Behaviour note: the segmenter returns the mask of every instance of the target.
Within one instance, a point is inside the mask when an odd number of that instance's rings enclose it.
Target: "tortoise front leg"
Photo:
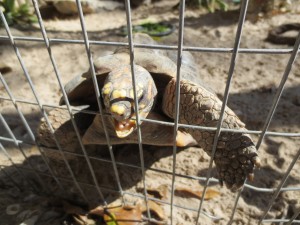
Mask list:
[[[250,136],[247,134],[227,132],[222,132],[219,138],[214,158],[215,163],[219,174],[219,179],[222,184],[223,180],[228,188],[234,191],[238,190],[243,184],[246,178],[253,180],[253,170],[255,166],[259,167],[259,160],[256,148]],[[215,94],[212,93],[203,87],[186,80],[182,80],[180,84],[180,102],[179,123],[194,125],[198,125],[210,127],[216,127],[219,119],[222,103]],[[197,129],[187,129],[207,154],[211,156],[215,132],[204,131]],[[176,83],[175,79],[172,79],[166,88],[162,106],[163,110],[169,117],[174,118],[175,116],[175,87]],[[244,125],[231,109],[226,106],[222,127],[226,128],[246,130]]]

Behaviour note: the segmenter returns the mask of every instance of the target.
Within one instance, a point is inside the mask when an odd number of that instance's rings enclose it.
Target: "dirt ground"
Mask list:
[[[0,143],[4,146],[16,166],[22,166],[17,170],[1,149],[0,154],[1,165],[0,176],[0,224],[35,224],[58,224],[63,220],[69,220],[63,212],[62,201],[66,196],[57,188],[55,181],[46,176],[28,172],[28,168],[33,167],[42,172],[48,172],[37,148],[31,139],[16,110],[10,101],[4,100],[9,98],[1,82],[0,87],[0,112],[7,122],[16,139],[23,141],[19,146],[1,139]],[[263,126],[282,76],[289,58],[289,54],[250,54],[240,53],[238,57],[230,91],[228,106],[235,111],[250,130],[261,130]],[[184,33],[184,46],[229,48],[233,47],[239,12],[233,11],[208,14],[201,11],[188,9],[186,13]],[[262,165],[261,169],[255,171],[255,180],[248,184],[261,188],[276,188],[280,182],[291,162],[299,150],[300,137],[266,136],[259,150]],[[60,89],[47,50],[42,42],[29,42],[16,40],[17,45],[27,70],[31,78],[39,100],[44,105],[57,106],[61,95]],[[41,115],[38,107],[27,102],[37,102],[12,48],[7,42],[0,39],[0,60],[12,70],[2,74],[16,99],[26,101],[17,103],[34,133],[37,129]],[[286,83],[282,97],[270,126],[269,131],[292,133],[300,133],[300,58],[297,58]],[[284,23],[291,23],[300,21],[300,8],[295,5],[293,11],[259,19],[256,23],[246,19],[241,42],[241,48],[275,49],[287,49],[292,47],[285,45],[275,45],[265,41],[270,29]],[[144,158],[146,170],[145,181],[148,188],[156,189],[160,186],[167,186],[166,202],[170,202],[172,177],[168,172],[172,172],[172,148],[161,148],[144,146]],[[196,176],[205,177],[209,163],[209,157],[200,149],[191,147],[177,152],[176,173],[182,175],[176,177],[175,187],[183,187],[192,190],[201,190],[204,182],[192,178]],[[193,52],[200,72],[199,76],[222,98],[226,83],[231,57],[230,53]],[[117,34],[121,26],[126,25],[126,15],[124,9],[116,9],[112,11],[103,11],[85,16],[87,29],[91,40],[109,41],[121,41],[123,37]],[[50,46],[64,85],[73,77],[88,69],[89,65],[84,45],[54,43]],[[234,218],[234,224],[256,224],[266,209],[273,194],[245,188],[240,198]],[[132,11],[133,24],[148,21],[168,21],[176,27],[174,34],[158,39],[159,43],[176,45],[178,30],[178,10],[171,9],[172,1],[163,1],[147,6],[143,6]],[[94,159],[97,158],[110,160],[110,156],[106,147],[92,146],[86,148],[93,157],[91,161],[99,184],[103,189],[103,194],[108,203],[119,201],[118,188],[111,163]],[[205,213],[219,219],[215,221],[201,213],[199,224],[226,224],[232,213],[236,195],[215,182],[211,182],[210,187],[220,195],[202,203]],[[140,190],[143,186],[142,174],[140,169],[119,164],[120,185],[125,193],[124,197],[130,204],[142,200],[133,193],[143,194]],[[82,39],[80,23],[77,17],[69,18],[52,18],[44,21],[50,38]],[[173,220],[174,224],[195,224],[200,201],[195,198],[189,198],[185,195],[176,195],[174,199]],[[300,207],[300,191],[287,191],[280,193],[267,217],[271,219],[290,218]],[[96,189],[82,183],[94,183],[84,158],[80,157],[76,160],[70,160],[70,166],[93,207],[102,201]],[[136,145],[113,147],[117,162],[140,166],[139,150]],[[293,187],[300,188],[299,159],[290,174],[284,187]],[[38,29],[20,30],[13,28],[12,35],[19,36],[43,37]],[[52,169],[62,177],[71,178],[62,162],[51,162]],[[94,58],[107,54],[113,47],[91,45]],[[73,200],[79,200],[77,188],[71,183],[63,180],[63,188],[73,194]],[[45,191],[38,181],[39,176],[46,184],[45,190],[50,190],[61,198],[55,199],[52,194]],[[4,129],[4,124],[0,122],[0,137],[11,137]],[[166,216],[170,216],[170,206],[162,203]],[[21,207],[12,213],[8,209],[14,203]],[[6,35],[4,29],[0,27],[0,35]],[[258,140],[258,135],[252,135],[254,141]],[[19,150],[24,150],[25,159]],[[217,175],[213,168],[213,176]],[[184,209],[187,207],[195,210]]]

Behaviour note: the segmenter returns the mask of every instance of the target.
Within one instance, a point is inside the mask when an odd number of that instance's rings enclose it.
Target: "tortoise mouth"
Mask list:
[[[131,134],[136,128],[136,121],[132,119],[128,119],[121,121],[119,121],[115,119],[112,120],[114,120],[114,124],[116,133],[119,138],[124,138]]]

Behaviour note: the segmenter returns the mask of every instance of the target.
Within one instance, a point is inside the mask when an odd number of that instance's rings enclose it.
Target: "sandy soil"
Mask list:
[[[239,54],[232,82],[228,105],[240,116],[250,130],[261,130],[290,55]],[[17,171],[1,150],[0,195],[0,224],[17,224],[35,215],[44,216],[38,220],[39,224],[48,224],[51,218],[57,222],[64,217],[61,204],[44,194],[38,194],[34,189],[42,190],[35,175],[22,168]],[[238,13],[234,11],[224,13],[206,14],[200,11],[187,10],[184,33],[184,45],[189,46],[214,47],[232,47],[238,19]],[[250,185],[262,188],[276,188],[288,167],[299,149],[300,138],[266,136],[259,150],[263,168],[255,172],[255,180]],[[17,41],[17,44],[41,104],[57,106],[61,93],[47,51],[42,43]],[[4,99],[9,97],[1,83],[0,88],[0,111],[18,140],[25,141],[18,148],[12,143],[1,141],[13,159],[14,164],[27,168],[33,167],[42,172],[47,170],[36,147],[26,143],[33,143],[30,137],[12,104]],[[298,58],[286,83],[285,89],[269,130],[278,132],[299,133],[300,125],[300,62]],[[161,185],[168,185],[166,200],[170,202],[170,188],[173,176],[155,170],[172,171],[172,148],[160,148],[144,146],[144,157],[146,169],[145,182],[148,187],[157,188]],[[291,48],[284,45],[275,45],[265,42],[269,29],[283,23],[297,22],[300,18],[300,13],[296,12],[275,15],[270,18],[261,19],[256,23],[246,20],[241,43],[242,48]],[[231,58],[231,54],[195,52],[193,54],[199,66],[200,76],[222,98],[224,91]],[[72,77],[86,70],[89,66],[84,46],[77,44],[57,44],[53,43],[51,47],[63,84],[67,83]],[[126,24],[125,10],[119,9],[112,12],[102,11],[85,17],[90,39],[105,41],[119,41],[123,38],[117,35],[118,28]],[[0,41],[0,62],[3,62],[13,70],[3,75],[15,98],[29,102],[36,102],[35,98],[21,68],[14,52],[7,42]],[[245,188],[240,199],[234,218],[234,224],[255,224],[266,208],[273,194],[260,192]],[[223,218],[216,222],[201,214],[199,224],[226,224],[231,215],[236,195],[215,182],[211,182],[211,188],[220,192],[221,195],[203,203],[203,209],[207,214]],[[176,173],[187,176],[206,176],[210,158],[200,149],[189,148],[178,152],[177,156]],[[171,1],[164,4],[160,3],[135,9],[132,13],[133,24],[146,20],[157,21],[168,21],[178,26],[178,12],[166,7]],[[82,39],[79,18],[49,19],[45,23],[50,38]],[[93,159],[91,161],[100,186],[104,186],[103,193],[108,203],[116,201],[120,197],[109,189],[118,190],[111,163],[100,161]],[[281,192],[267,218],[290,218],[299,206],[300,191]],[[182,207],[174,207],[174,224],[195,224],[196,212],[182,208],[187,207],[198,210],[200,200],[183,195],[175,196],[174,203]],[[120,183],[126,193],[138,193],[143,184],[141,169],[119,165]],[[114,147],[114,154],[118,162],[140,165],[139,151],[136,145]],[[18,105],[33,131],[37,128],[41,116],[38,106],[31,104],[19,103]],[[69,161],[79,181],[94,184],[84,158]],[[175,186],[193,189],[202,189],[203,182],[190,178],[178,176],[175,181]],[[286,182],[285,187],[300,187],[300,165],[298,161]],[[87,148],[89,154],[109,160],[110,158],[107,148],[91,146]],[[96,206],[99,200],[97,190],[81,184],[92,206]],[[104,55],[114,48],[91,45],[94,58]],[[63,163],[51,163],[53,170],[63,177],[70,177]],[[13,35],[24,36],[41,37],[41,33],[37,30],[24,31],[12,29]],[[177,45],[177,28],[174,34],[160,39],[159,43]],[[56,189],[56,182],[45,176],[41,176],[48,188],[60,195],[60,191]],[[7,215],[7,206],[17,202],[22,206],[17,214]],[[76,188],[69,182],[63,182],[64,188],[76,194]],[[139,198],[125,194],[125,199],[129,202],[136,202]],[[0,135],[6,137],[10,136],[1,124]],[[170,212],[170,205],[162,204],[167,216]],[[25,151],[26,159],[20,154],[20,149]],[[17,182],[21,190],[16,189],[13,181]],[[1,27],[0,34],[4,36],[5,32]],[[258,136],[253,135],[254,140],[258,140]],[[24,180],[24,174],[29,178]],[[215,170],[212,175],[216,176]]]

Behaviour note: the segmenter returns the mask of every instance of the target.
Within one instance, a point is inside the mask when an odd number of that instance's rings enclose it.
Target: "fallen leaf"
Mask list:
[[[104,217],[104,221],[108,224],[106,225],[138,225],[141,221],[142,223],[142,213],[140,207],[136,206],[137,207],[130,207],[126,206],[124,207],[112,208],[108,209],[110,208],[105,209]]]
[[[167,185],[161,185],[157,187],[148,187],[147,189],[147,193],[152,196],[156,198],[164,200],[167,199],[168,187]],[[141,188],[137,190],[140,192],[144,192],[142,191],[145,189]]]
[[[203,192],[201,191],[194,191],[188,188],[176,188],[175,191],[175,195],[179,196],[177,195],[183,196],[187,198],[191,197],[199,199],[203,198],[202,197]],[[209,200],[216,197],[220,195],[221,194],[217,191],[212,189],[207,189],[204,199],[205,200]]]
[[[95,225],[97,224],[96,221],[92,220],[93,219],[88,219],[87,216],[79,215],[73,215],[73,220],[75,221],[75,225]]]
[[[96,215],[99,216],[103,217],[104,213],[104,208],[101,206],[97,206],[97,207],[89,211],[88,214]]]
[[[150,200],[149,202],[148,200],[148,207],[151,213],[154,214],[155,214],[156,219],[160,221],[159,222],[158,224],[160,224],[165,223],[166,219],[164,211],[160,205],[159,205],[155,202]],[[147,210],[146,204],[144,203],[141,207],[141,211],[144,212],[148,211]]]
[[[126,205],[124,206],[111,206],[105,207],[99,206],[89,211],[89,215],[97,215],[102,217],[107,225],[138,225],[141,221],[142,223],[142,213],[141,209],[139,205],[135,206]]]

